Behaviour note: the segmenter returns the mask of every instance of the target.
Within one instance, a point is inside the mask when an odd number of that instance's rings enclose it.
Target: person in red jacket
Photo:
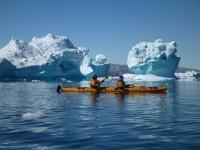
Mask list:
[[[100,85],[108,78],[106,77],[101,81],[97,80],[97,75],[93,75],[92,80],[90,82],[90,87],[93,88],[100,89]]]

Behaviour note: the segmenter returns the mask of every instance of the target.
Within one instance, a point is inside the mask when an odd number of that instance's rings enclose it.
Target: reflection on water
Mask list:
[[[119,93],[115,93],[116,99],[119,101],[123,101],[125,98],[126,93],[118,92]]]
[[[98,102],[98,97],[99,99],[100,93],[98,92],[91,92],[90,95],[91,101],[95,103]]]
[[[184,149],[198,149],[200,146],[199,142],[200,136],[200,103],[199,99],[200,95],[200,82],[184,82],[170,81],[172,82],[152,83],[148,84],[166,85],[168,89],[166,94],[146,94],[100,93],[64,93],[58,94],[56,91],[57,83],[51,83],[39,82],[35,83],[23,82],[0,83],[0,149]],[[80,86],[78,82],[72,83],[67,86]]]
[[[111,94],[116,96],[116,100],[123,101],[125,97],[126,93],[119,92],[113,93],[102,93],[96,92],[93,92],[89,93],[91,101],[95,103],[97,103],[101,94],[106,95],[107,95]]]

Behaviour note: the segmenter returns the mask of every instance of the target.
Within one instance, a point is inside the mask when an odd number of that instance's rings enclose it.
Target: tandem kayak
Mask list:
[[[138,86],[134,86],[123,89],[117,89],[114,87],[101,87],[99,90],[94,88],[86,87],[64,87],[58,86],[57,91],[58,92],[92,92],[109,93],[120,93],[118,92],[123,93],[165,93],[167,89],[167,88],[163,86],[158,87],[154,87]]]

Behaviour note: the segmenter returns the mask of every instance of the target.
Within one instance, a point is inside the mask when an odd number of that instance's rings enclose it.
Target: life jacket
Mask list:
[[[93,88],[98,88],[100,84],[98,80],[92,79],[90,83],[90,87]]]

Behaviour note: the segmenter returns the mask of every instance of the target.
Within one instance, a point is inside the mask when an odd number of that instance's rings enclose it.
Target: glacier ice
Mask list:
[[[33,39],[28,43],[22,40],[12,38],[8,44],[0,50],[0,79],[4,79],[6,78],[10,79],[21,78],[30,78],[51,79],[56,78],[63,77],[71,79],[80,79],[88,76],[87,71],[79,67],[84,65],[84,59],[88,57],[89,49],[75,46],[72,43],[67,37],[63,36],[58,36],[51,34],[47,34],[46,36],[39,38],[33,37]],[[107,64],[102,64],[103,69],[103,73],[100,69],[100,73],[97,72],[97,74],[106,74],[107,70]],[[96,68],[98,71],[99,65],[91,63],[92,67],[92,73],[96,73]]]
[[[96,55],[95,59],[92,59],[87,56],[87,55],[84,57],[82,65],[80,67],[81,73],[89,78],[91,78],[92,75],[96,74],[98,76],[102,77],[106,75],[108,71],[109,67],[109,66],[110,65],[105,63],[107,59],[103,54],[98,54],[100,55]]]
[[[175,75],[174,74],[178,66],[180,59],[181,58],[176,56],[177,48],[176,50],[177,45],[175,41],[173,41],[168,43],[164,43],[162,39],[158,39],[153,42],[141,42],[132,47],[132,48],[129,52],[128,56],[127,63],[128,66],[131,71],[137,74],[152,74],[165,77],[175,77]]]

